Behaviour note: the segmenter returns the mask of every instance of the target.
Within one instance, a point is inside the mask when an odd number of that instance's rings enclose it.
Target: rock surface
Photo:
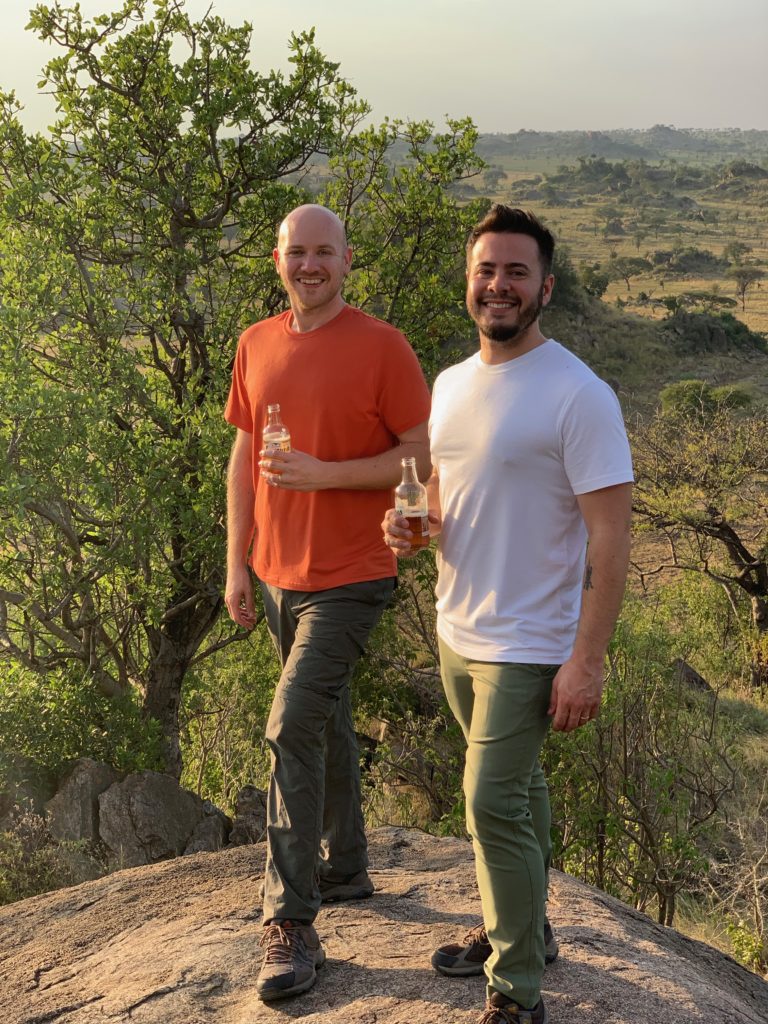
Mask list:
[[[112,785],[124,777],[112,768],[88,758],[82,758],[75,762],[70,772],[60,785],[55,795],[45,804],[45,813],[49,830],[56,839],[67,841],[85,840],[90,843],[97,843],[99,839],[98,797]]]
[[[236,799],[236,813],[229,839],[229,843],[234,846],[243,845],[264,841],[266,837],[266,804],[267,796],[266,792],[251,785],[246,785],[239,792]]]
[[[123,781],[113,784],[98,797],[99,811],[99,835],[111,853],[115,863],[127,867],[143,865],[182,855],[191,842],[193,852],[198,852],[204,844],[207,849],[218,850],[226,839],[230,824],[226,816],[208,801],[204,801],[195,794],[182,788],[169,776],[150,771],[129,774]],[[206,818],[215,818],[218,822],[212,827],[203,825]]]
[[[372,900],[324,907],[316,923],[329,957],[314,989],[302,997],[266,1007],[255,994],[261,922],[255,895],[263,871],[264,846],[243,846],[118,872],[102,879],[0,909],[0,1003],[2,1024],[199,1024],[280,1024],[300,1018],[314,1024],[470,1024],[478,1019],[484,996],[483,978],[446,979],[433,972],[428,961],[434,946],[461,936],[478,920],[479,910],[470,844],[401,829],[377,829],[371,836],[371,873],[378,890]],[[546,971],[544,991],[553,1024],[767,1024],[768,984],[719,952],[662,927],[603,894],[555,872],[548,912],[560,940],[560,959]]]

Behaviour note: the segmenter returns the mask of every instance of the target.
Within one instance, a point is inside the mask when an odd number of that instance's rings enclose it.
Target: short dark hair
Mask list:
[[[555,244],[554,236],[544,224],[531,212],[501,204],[493,204],[485,215],[472,229],[468,237],[466,249],[468,262],[477,240],[485,233],[516,233],[528,235],[537,242],[543,275],[546,276],[551,273]]]

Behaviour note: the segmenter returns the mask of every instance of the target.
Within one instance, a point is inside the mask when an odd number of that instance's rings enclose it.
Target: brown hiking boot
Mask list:
[[[363,899],[372,896],[374,892],[374,886],[366,870],[364,870],[340,880],[335,879],[318,877],[318,885],[322,902],[327,903]]]
[[[265,1001],[283,998],[305,992],[316,982],[316,969],[325,962],[325,953],[313,925],[303,925],[287,920],[274,920],[266,926],[260,944],[267,946],[256,987],[259,997]]]
[[[487,1001],[485,1011],[476,1024],[548,1024],[549,1017],[542,999],[533,1009],[525,1009],[521,1007],[513,1000],[499,993],[494,991]]]
[[[492,951],[484,925],[480,924],[468,932],[460,944],[449,944],[439,947],[432,956],[431,963],[437,971],[447,976],[465,976],[482,974],[485,963]],[[545,963],[550,964],[558,957],[559,947],[548,919],[545,917],[544,930],[545,954]]]
[[[367,898],[374,894],[374,885],[367,872],[363,870],[353,875],[347,876],[342,879],[334,879],[318,877],[317,881],[322,903],[328,903],[356,900]],[[263,879],[257,891],[259,900],[263,902],[265,887]]]

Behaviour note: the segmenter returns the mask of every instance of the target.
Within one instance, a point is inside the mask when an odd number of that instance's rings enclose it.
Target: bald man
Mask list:
[[[397,563],[381,539],[379,524],[401,474],[400,459],[414,456],[423,479],[430,471],[427,425],[431,398],[415,355],[400,331],[346,304],[341,291],[353,257],[342,222],[323,206],[304,205],[289,213],[280,227],[273,260],[290,302],[286,312],[247,328],[239,341],[225,417],[237,430],[228,473],[228,565],[225,602],[233,621],[250,630],[255,621],[251,568],[261,589],[268,627],[283,666],[265,733],[272,755],[267,828],[268,847],[263,906],[265,955],[256,989],[263,1000],[277,999],[309,990],[325,957],[313,923],[321,903],[372,896],[360,795],[359,760],[350,705],[349,682],[354,666],[394,590]],[[259,450],[268,404],[278,403],[292,439],[290,453]]]

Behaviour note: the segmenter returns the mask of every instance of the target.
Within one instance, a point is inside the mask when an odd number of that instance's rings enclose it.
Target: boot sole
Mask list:
[[[326,904],[348,901],[358,901],[372,897],[374,893],[373,890],[360,889],[347,892],[334,892],[327,894],[321,893],[321,903]]]
[[[453,977],[465,977],[482,975],[484,972],[484,962],[455,966],[443,965],[437,962],[435,957],[433,957],[431,963],[434,969],[444,976]],[[545,965],[550,965],[556,960],[559,954],[559,947],[555,947],[554,951],[545,955]]]

